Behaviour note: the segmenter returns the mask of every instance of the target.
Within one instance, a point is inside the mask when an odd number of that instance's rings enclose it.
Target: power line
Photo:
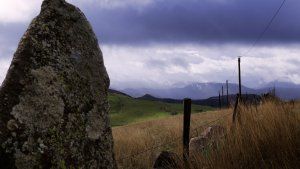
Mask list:
[[[280,6],[272,17],[270,21],[268,23],[264,30],[262,31],[258,37],[254,42],[250,48],[246,53],[247,54],[252,50],[263,37],[264,35],[270,27],[273,22],[274,21],[276,17],[279,13],[286,1],[287,0],[283,0]],[[241,57],[243,57],[242,55]]]

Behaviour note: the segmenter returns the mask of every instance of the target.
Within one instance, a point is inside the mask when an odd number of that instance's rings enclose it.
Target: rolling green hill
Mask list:
[[[116,93],[109,93],[109,101],[111,108],[110,113],[112,126],[119,126],[126,125],[132,123],[139,122],[151,119],[160,118],[180,114],[183,112],[183,105],[181,104],[169,103],[165,103],[157,101],[142,100],[138,99],[132,98],[128,96]],[[205,112],[203,111],[213,110],[213,108],[205,106],[196,105],[192,105],[192,113]]]

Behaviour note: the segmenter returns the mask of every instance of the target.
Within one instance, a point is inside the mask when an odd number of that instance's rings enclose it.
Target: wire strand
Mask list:
[[[276,17],[277,16],[284,5],[286,1],[287,0],[283,0],[280,6],[276,11],[274,15],[273,15],[271,19],[268,23],[265,28],[260,34],[256,40],[254,42],[247,52],[244,54],[246,55],[250,53],[257,44],[263,37],[264,35],[271,26]],[[243,57],[242,55],[241,57]]]

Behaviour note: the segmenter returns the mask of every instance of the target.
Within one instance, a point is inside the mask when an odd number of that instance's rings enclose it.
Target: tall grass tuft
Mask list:
[[[191,131],[192,137],[196,136],[207,127],[208,122],[213,121],[228,114],[225,119],[213,123],[225,126],[228,132],[224,138],[217,142],[217,146],[207,148],[204,152],[200,152],[191,157],[191,169],[250,169],[254,168],[287,169],[299,168],[300,164],[300,104],[291,105],[283,102],[274,102],[268,101],[259,106],[239,106],[239,114],[237,122],[233,125],[231,120],[231,116],[232,109],[195,114],[192,115]],[[180,138],[182,135],[182,115],[164,119],[145,122],[127,126],[113,128],[113,132],[115,143],[115,152],[120,169],[147,169],[152,167],[157,156],[162,150],[169,150],[175,152],[181,157],[182,151],[182,141]],[[135,156],[131,158],[130,156],[151,148],[156,147],[154,149]]]
[[[239,121],[231,127],[230,132],[228,132],[226,137],[220,142],[218,146],[205,155],[199,154],[196,158],[196,163],[193,167],[196,169],[201,168],[224,169],[241,169],[245,168],[250,169],[264,168],[277,169],[296,169],[300,167],[300,107],[296,107],[282,102],[273,102],[269,101],[258,107],[250,106],[239,106]]]

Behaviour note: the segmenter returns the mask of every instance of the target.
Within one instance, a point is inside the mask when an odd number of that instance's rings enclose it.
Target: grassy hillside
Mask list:
[[[164,117],[180,114],[183,112],[183,104],[176,104],[166,103],[155,101],[142,100],[136,99],[124,95],[113,93],[109,93],[109,101],[111,108],[110,113],[112,126],[119,126],[142,121]],[[213,110],[213,108],[205,106],[193,105],[192,108],[192,113],[208,111],[209,110]]]
[[[154,163],[155,159],[160,152],[166,150],[172,151],[178,153],[181,157],[182,147],[182,141],[183,115],[177,115],[175,116],[167,117],[167,118],[151,120],[144,122],[117,127],[113,127],[114,148],[117,162],[120,169],[150,169]],[[196,113],[192,114],[191,121],[191,137],[194,137],[204,129],[208,125],[204,125],[208,122],[213,121],[231,113],[231,110],[223,110],[221,111],[212,111],[200,113]],[[126,158],[129,156],[134,155],[138,153],[144,151],[147,151],[132,158]],[[230,120],[231,116],[227,116],[226,120]],[[153,147],[157,147],[152,150],[148,151],[147,150]],[[164,146],[158,146],[160,145],[166,145]]]
[[[197,136],[208,126],[206,122],[214,122],[208,125],[217,124],[227,127],[227,135],[219,144],[215,149],[210,148],[203,153],[198,154],[191,159],[196,162],[191,164],[191,169],[200,169],[204,168],[211,169],[240,169],[245,168],[254,169],[258,168],[285,169],[299,168],[300,162],[300,103],[296,103],[295,107],[287,104],[268,102],[257,107],[239,106],[240,122],[233,127],[231,117],[233,109],[226,109],[219,111],[213,111],[193,114],[191,120],[191,137]],[[114,148],[119,168],[124,169],[151,169],[158,153],[164,150],[169,150],[175,152],[181,157],[182,151],[182,116],[179,115],[171,117],[118,127],[113,128],[113,134],[115,146]],[[219,121],[215,119],[223,119]],[[141,154],[137,153],[144,152]]]

